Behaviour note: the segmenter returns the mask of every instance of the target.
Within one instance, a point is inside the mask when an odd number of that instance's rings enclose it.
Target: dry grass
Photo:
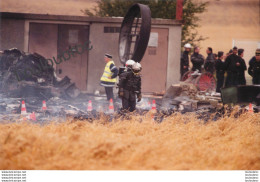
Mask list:
[[[117,121],[110,123],[104,123],[102,119],[93,123],[83,122],[82,121],[59,123],[53,123],[43,126],[27,123],[0,124],[0,169],[26,169],[45,170],[49,169],[64,170],[119,170],[123,169],[130,170],[158,170],[260,170],[260,113],[256,114],[251,114],[245,113],[238,118],[230,117],[223,118],[215,122],[209,122],[205,124],[198,120],[192,115],[186,115],[176,114],[168,118],[160,124],[152,122],[148,117],[142,116],[143,122],[138,122],[139,118],[135,116],[131,120]]]

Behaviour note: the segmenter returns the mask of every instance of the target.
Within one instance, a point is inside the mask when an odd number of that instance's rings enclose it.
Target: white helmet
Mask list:
[[[125,64],[126,67],[132,67],[135,63],[135,61],[133,60],[127,60]]]
[[[137,62],[135,64],[134,63],[132,67],[133,71],[133,72],[137,73],[141,71],[142,69],[141,64]]]
[[[186,43],[184,46],[184,48],[192,48],[191,45],[192,44]]]

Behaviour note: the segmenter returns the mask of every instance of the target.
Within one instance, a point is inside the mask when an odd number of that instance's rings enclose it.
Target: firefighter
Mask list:
[[[215,68],[216,70],[217,84],[216,92],[219,92],[220,94],[220,88],[222,88],[224,83],[224,79],[225,67],[223,60],[224,56],[223,54],[225,54],[221,51],[219,51],[218,54],[218,59],[216,61]]]
[[[133,60],[128,60],[128,62],[127,60],[125,64],[126,70],[124,71],[132,71],[132,67],[136,62]]]
[[[253,84],[260,84],[260,49],[258,49],[256,51],[256,55],[254,57],[253,56],[249,62],[248,74],[251,76],[252,76],[253,79],[252,80]]]
[[[189,71],[189,53],[191,49],[191,44],[188,43],[184,45],[185,51],[182,53],[180,67],[181,77],[181,79],[184,74],[185,73],[188,71]]]
[[[131,69],[130,67],[129,70],[121,74],[119,78],[119,96],[122,100],[122,104],[123,110],[127,110],[131,112],[133,112],[136,108],[136,96],[137,98],[137,102],[140,102],[142,97],[141,92],[141,77],[140,73],[142,68],[140,63],[134,63]]]
[[[101,80],[101,85],[104,86],[107,98],[107,100],[114,99],[113,94],[113,87],[114,87],[116,82],[116,78],[118,74],[118,70],[116,66],[115,65],[114,61],[112,60],[112,56],[108,54],[105,54],[104,59],[105,63],[106,61],[106,65],[104,71],[104,72],[100,80]]]
[[[127,71],[131,71],[132,69],[132,67],[135,62],[134,60],[127,60],[124,67],[120,67],[119,70],[119,74],[118,75],[120,80],[120,75],[125,72]]]

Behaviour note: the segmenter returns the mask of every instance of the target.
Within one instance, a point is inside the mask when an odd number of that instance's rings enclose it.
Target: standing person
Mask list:
[[[241,85],[246,85],[245,72],[247,69],[247,67],[244,58],[243,60],[244,53],[244,49],[238,49],[239,62],[237,63],[238,67],[238,84]]]
[[[228,55],[227,56],[231,55],[232,53],[233,55],[233,49],[230,49],[228,53],[227,52]]]
[[[227,53],[224,55],[224,60],[226,60],[226,58],[231,54]]]
[[[126,67],[125,71],[132,71],[132,68],[133,66],[136,62],[133,60],[127,60],[125,64],[125,69]]]
[[[119,70],[119,74],[118,75],[120,79],[120,75],[125,72],[133,70],[132,69],[132,67],[135,62],[134,60],[127,60],[124,67],[120,67]]]
[[[224,55],[224,59],[225,61],[227,57],[232,54],[233,50],[231,49],[230,48],[229,52],[226,53],[226,55]]]
[[[201,66],[203,65],[204,61],[204,57],[200,54],[199,53],[200,49],[199,47],[195,47],[194,50],[194,52],[191,56],[191,61],[193,65],[192,70],[193,71],[199,70],[200,73],[201,71]]]
[[[207,72],[209,72],[213,74],[215,70],[215,61],[212,48],[210,47],[208,47],[206,51],[207,55],[208,55],[205,61],[204,67]]]
[[[215,63],[218,58],[218,56],[215,52],[213,55],[215,61]]]
[[[184,74],[185,73],[188,71],[189,71],[189,53],[191,49],[191,44],[187,43],[184,45],[185,50],[181,56],[181,60],[180,67],[181,79]]]
[[[105,54],[104,59],[105,63],[106,61],[106,65],[104,71],[104,72],[100,80],[101,80],[101,85],[105,87],[106,97],[107,95],[107,100],[114,99],[113,94],[113,87],[114,87],[116,82],[116,78],[118,74],[118,70],[116,66],[115,65],[114,61],[112,60],[112,56],[108,54]]]
[[[140,63],[135,63],[134,65],[133,63],[132,69],[121,74],[119,80],[119,96],[122,100],[122,104],[123,110],[127,110],[131,112],[133,112],[136,108],[136,95],[137,97],[137,102],[141,101],[142,96],[141,93],[141,77],[140,73],[142,68]]]
[[[239,56],[237,56],[237,46],[233,47],[233,53],[228,56],[225,61],[225,69],[227,72],[227,76],[225,84],[226,87],[233,86],[239,85],[238,84],[238,67],[240,66],[239,61]]]
[[[255,56],[251,58],[251,60],[249,62],[248,74],[251,76],[252,76],[252,80],[253,84],[260,84],[260,49],[257,49],[256,52]]]
[[[223,54],[225,54],[221,51],[219,51],[218,54],[218,59],[216,61],[215,68],[216,70],[217,84],[216,92],[219,92],[220,94],[220,88],[222,88],[224,83],[224,77],[225,69],[225,65],[223,60],[224,56]]]

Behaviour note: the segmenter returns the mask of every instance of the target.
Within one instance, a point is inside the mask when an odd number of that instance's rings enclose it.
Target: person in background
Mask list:
[[[218,55],[214,53],[213,55],[214,57],[215,62],[218,58]]]
[[[249,62],[248,74],[251,76],[252,76],[252,80],[253,84],[260,84],[260,49],[257,49],[254,57],[251,58]]]
[[[140,102],[142,98],[141,91],[141,77],[140,73],[142,69],[141,65],[140,63],[136,63],[132,65],[131,70],[125,72],[120,75],[119,80],[119,85],[118,83],[119,89],[119,96],[122,100],[122,106],[123,110],[133,112],[136,108],[136,95],[137,97],[137,102]]]
[[[229,55],[229,53],[226,53],[223,57],[225,61],[226,59]]]
[[[225,84],[226,87],[233,86],[239,85],[238,84],[238,67],[240,66],[239,59],[240,59],[238,55],[237,57],[237,46],[233,47],[233,53],[226,58],[225,63],[225,71],[227,71],[227,76]]]
[[[237,63],[238,69],[238,84],[241,85],[246,85],[245,72],[247,69],[247,67],[244,58],[243,60],[244,53],[244,49],[238,49],[239,62]]]
[[[233,49],[230,49],[228,53],[228,55],[231,55],[233,53]]]
[[[208,47],[206,51],[207,55],[208,55],[205,61],[204,67],[206,71],[211,73],[214,74],[215,68],[215,61],[212,48],[210,47]]]
[[[191,61],[193,65],[192,70],[193,71],[199,70],[199,72],[201,72],[201,68],[204,62],[204,57],[200,54],[199,53],[200,49],[199,47],[195,47],[194,50],[194,52],[191,56]]]
[[[104,59],[104,60],[106,63],[106,65],[102,76],[100,80],[101,81],[101,85],[104,86],[107,98],[107,100],[114,99],[113,94],[113,87],[114,87],[116,82],[116,78],[118,74],[118,70],[116,66],[115,65],[114,61],[112,60],[112,56],[108,54],[105,54]]]
[[[118,75],[120,79],[120,75],[125,72],[130,71],[132,71],[132,68],[133,64],[137,63],[133,60],[127,60],[124,67],[120,67],[119,70],[119,74]]]
[[[181,79],[183,75],[188,71],[189,71],[189,53],[191,49],[191,44],[187,43],[184,45],[185,51],[182,53],[181,58],[180,69],[181,77]]]
[[[220,93],[220,88],[222,88],[224,83],[224,77],[225,69],[225,65],[223,59],[224,55],[222,54],[225,54],[221,51],[219,51],[218,54],[218,59],[216,61],[215,68],[216,70],[217,84],[216,92]]]
[[[224,55],[224,59],[225,61],[227,57],[233,53],[233,50],[231,48],[228,53],[226,53],[225,57]]]

